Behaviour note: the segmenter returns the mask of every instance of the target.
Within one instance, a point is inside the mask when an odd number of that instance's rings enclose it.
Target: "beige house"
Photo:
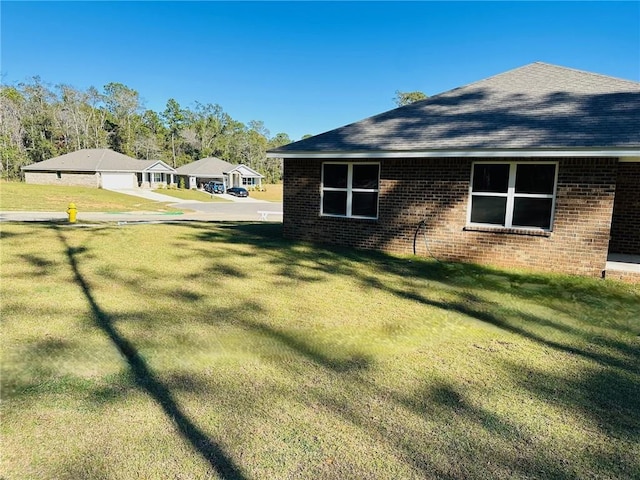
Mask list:
[[[26,183],[35,184],[87,186],[108,189],[155,188],[161,185],[174,185],[176,181],[176,170],[160,160],[138,160],[109,149],[83,149],[22,167]]]
[[[185,186],[191,189],[196,188],[200,188],[206,183],[212,181],[218,181],[223,183],[225,189],[232,187],[255,187],[260,186],[263,176],[254,170],[244,165],[235,165],[221,159],[214,157],[207,157],[182,166],[176,169],[176,174],[185,179]]]

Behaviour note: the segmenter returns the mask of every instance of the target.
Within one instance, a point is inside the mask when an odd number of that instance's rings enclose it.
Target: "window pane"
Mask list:
[[[378,189],[378,177],[379,165],[356,165],[353,166],[353,188],[364,189]]]
[[[512,223],[514,226],[537,227],[549,229],[551,225],[551,219],[552,199],[548,198],[514,198],[514,210]]]
[[[506,204],[507,200],[506,197],[493,197],[473,196],[472,202],[471,221],[473,223],[478,223],[502,225],[505,225]]]
[[[347,193],[343,191],[325,191],[323,197],[323,205],[322,212],[323,214],[342,215],[346,215],[346,205]]]
[[[473,185],[473,192],[506,193],[508,188],[509,173],[510,165],[508,164],[474,164]]]
[[[555,180],[555,165],[551,164],[539,165],[517,164],[515,192],[519,193],[540,194],[552,194]]]
[[[347,188],[348,165],[344,164],[324,164],[324,174],[323,181],[325,187],[338,188]]]
[[[355,216],[377,217],[377,204],[378,194],[375,192],[354,192],[352,199],[352,215]]]

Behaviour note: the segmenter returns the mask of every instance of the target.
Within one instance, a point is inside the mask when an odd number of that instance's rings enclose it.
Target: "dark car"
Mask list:
[[[205,184],[204,188],[206,192],[213,193],[224,193],[224,184],[221,182],[216,182],[212,181]]]
[[[226,193],[236,196],[241,197],[248,197],[248,192],[245,188],[239,187],[233,187],[227,189]]]

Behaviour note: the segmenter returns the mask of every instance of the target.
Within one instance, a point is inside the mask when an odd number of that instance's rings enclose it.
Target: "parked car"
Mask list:
[[[224,184],[221,182],[217,182],[213,181],[205,184],[204,188],[206,192],[213,193],[224,193]]]
[[[239,187],[231,187],[233,188],[228,188],[226,193],[236,196],[241,197],[248,197],[248,192],[245,188]]]

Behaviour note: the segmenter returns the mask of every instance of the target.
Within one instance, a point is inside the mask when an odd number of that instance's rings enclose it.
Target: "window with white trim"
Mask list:
[[[327,162],[322,164],[322,184],[321,215],[362,218],[377,218],[378,212],[379,181],[380,163],[371,163]]]
[[[470,200],[468,212],[468,224],[473,225],[502,226],[508,228],[529,228],[551,230],[555,200],[557,177],[557,162],[505,162],[483,163],[473,163],[470,191]]]

